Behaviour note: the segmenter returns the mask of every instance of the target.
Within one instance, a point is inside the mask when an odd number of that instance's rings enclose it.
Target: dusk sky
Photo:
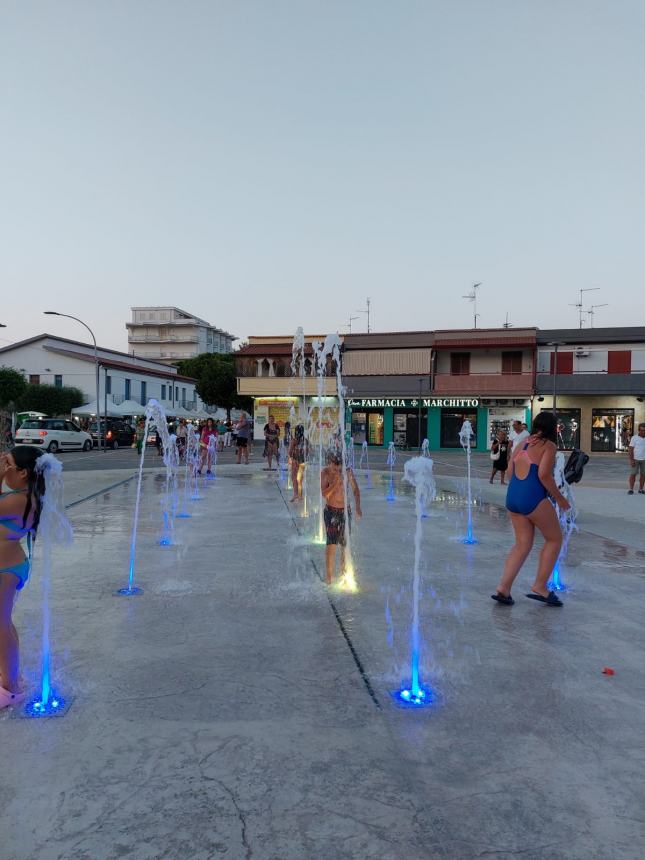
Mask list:
[[[481,280],[480,326],[518,325],[573,326],[579,321],[573,304],[581,287],[601,287],[586,303],[610,303],[597,311],[596,325],[642,325],[644,285],[645,4],[640,0],[454,0],[432,2],[232,0],[0,2],[0,151],[2,202],[0,213],[3,345],[45,331],[85,340],[84,330],[73,322],[41,316],[50,308],[80,316],[94,328],[101,344],[125,351],[130,305],[175,304],[237,335],[341,330],[371,296],[375,331],[471,326],[473,308],[461,297]],[[353,329],[365,330],[363,315]]]

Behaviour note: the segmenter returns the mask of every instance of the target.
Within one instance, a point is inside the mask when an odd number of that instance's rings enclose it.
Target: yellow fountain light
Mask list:
[[[352,564],[348,563],[347,567],[338,582],[337,586],[339,590],[350,593],[357,593],[359,590],[355,576],[355,572]]]

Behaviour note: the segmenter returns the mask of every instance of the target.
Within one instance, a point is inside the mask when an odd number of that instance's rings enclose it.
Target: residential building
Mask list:
[[[292,375],[293,337],[285,336],[249,336],[248,345],[235,352],[238,394],[252,397],[254,401],[254,435],[256,439],[264,439],[264,426],[270,413],[274,417],[282,430],[287,422],[292,423],[302,419],[303,403],[313,422],[330,427],[338,423],[338,404],[335,374],[329,362],[321,382],[317,376],[312,342],[325,340],[325,335],[306,335],[304,353],[304,375],[300,377],[300,364],[298,364],[296,377]],[[318,416],[318,407],[322,407],[322,416]]]
[[[128,346],[130,354],[164,363],[172,363],[184,359],[191,358],[203,353],[231,353],[233,342],[237,339],[232,335],[191,314],[176,307],[166,306],[152,306],[150,307],[131,307],[132,319],[126,325],[128,332]]]
[[[142,409],[149,399],[157,399],[169,413],[180,406],[190,411],[201,410],[203,406],[196,393],[194,379],[179,374],[176,368],[162,363],[99,347],[97,351],[100,370],[100,409],[104,409],[105,400],[118,405],[127,399],[141,404]],[[13,367],[23,373],[28,382],[77,387],[82,391],[87,403],[96,401],[95,361],[93,345],[46,334],[42,334],[0,349],[0,365]]]
[[[539,330],[537,337],[537,360],[536,397],[534,401],[534,414],[542,410],[552,410],[555,403],[558,420],[558,441],[561,448],[581,447],[588,452],[620,452],[625,451],[638,423],[645,421],[645,327],[603,328]]]

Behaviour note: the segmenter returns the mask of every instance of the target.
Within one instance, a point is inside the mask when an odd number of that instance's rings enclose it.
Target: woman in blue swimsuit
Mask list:
[[[11,619],[16,592],[24,587],[29,575],[30,562],[19,542],[28,535],[30,540],[36,535],[44,492],[44,477],[36,471],[36,462],[43,452],[33,446],[17,446],[11,453],[0,455],[0,489],[5,488],[5,492],[0,492],[0,709],[19,703],[24,699],[24,695],[19,689],[19,641],[17,631]]]
[[[550,606],[563,606],[562,601],[546,587],[559,555],[562,539],[559,522],[549,496],[555,501],[561,510],[568,510],[570,505],[558,489],[553,476],[556,452],[557,426],[556,418],[552,413],[542,412],[534,419],[531,436],[514,450],[509,468],[510,478],[506,502],[515,534],[515,544],[508,554],[501,579],[493,599],[504,605],[512,605],[511,587],[532,548],[536,526],[543,536],[544,542],[534,583],[527,597]]]

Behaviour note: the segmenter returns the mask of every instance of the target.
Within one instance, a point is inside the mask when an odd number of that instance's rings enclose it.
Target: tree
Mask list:
[[[236,408],[250,410],[252,406],[252,398],[237,394],[235,362],[233,354],[204,353],[193,358],[180,361],[177,365],[180,373],[195,379],[197,393],[206,404],[224,408],[229,418],[231,409]]]
[[[45,384],[28,384],[20,400],[21,409],[32,411],[39,411],[49,415],[65,415],[70,413],[72,409],[83,404],[85,397],[80,389],[73,387],[61,387]]]
[[[0,408],[8,409],[19,402],[27,387],[27,383],[22,373],[10,367],[0,367]]]
[[[10,442],[12,424],[11,413],[22,396],[27,386],[26,380],[21,372],[9,367],[0,367],[0,451]]]

